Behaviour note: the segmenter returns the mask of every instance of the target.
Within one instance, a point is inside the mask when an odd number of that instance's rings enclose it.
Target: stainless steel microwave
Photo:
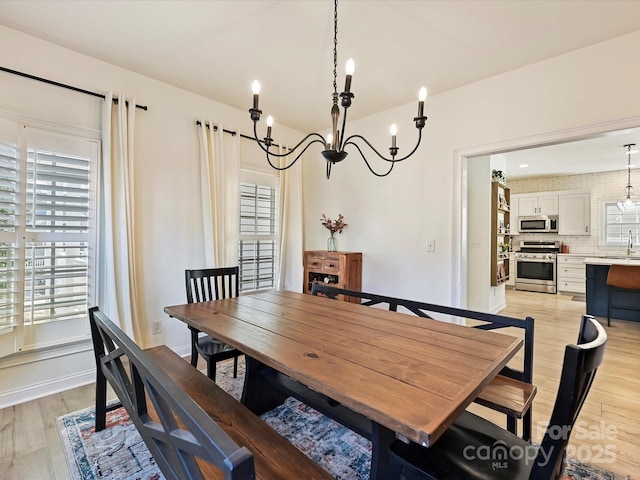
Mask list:
[[[523,216],[519,217],[519,233],[558,233],[558,215],[551,216],[543,215],[539,215],[537,216]]]

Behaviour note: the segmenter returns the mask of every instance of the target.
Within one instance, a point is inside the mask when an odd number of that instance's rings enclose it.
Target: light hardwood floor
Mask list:
[[[608,329],[609,341],[605,358],[579,419],[583,428],[580,435],[574,434],[571,445],[574,455],[592,463],[612,459],[612,463],[601,463],[602,467],[633,478],[640,478],[640,350],[640,323],[615,321]],[[7,480],[60,480],[69,478],[67,467],[57,429],[56,418],[64,414],[90,406],[94,401],[94,386],[90,385],[0,410],[0,478]],[[531,316],[535,317],[534,380],[538,387],[538,393],[533,405],[534,441],[539,441],[550,415],[557,391],[565,345],[576,341],[581,316],[585,310],[585,302],[573,301],[571,296],[509,291],[507,293],[507,308],[499,313],[518,317]],[[472,410],[504,426],[504,417],[481,407],[471,406]],[[522,360],[516,356],[514,364]],[[600,438],[606,434],[611,438]]]

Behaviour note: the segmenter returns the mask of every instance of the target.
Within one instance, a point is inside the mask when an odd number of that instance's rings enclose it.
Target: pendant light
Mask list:
[[[627,157],[628,182],[627,183],[625,195],[621,200],[617,202],[617,206],[620,211],[624,213],[636,212],[640,206],[640,203],[635,195],[633,195],[633,188],[630,181],[631,165],[631,155],[639,152],[636,150],[632,150],[632,147],[635,147],[635,144],[627,144],[623,146],[627,149],[626,153]]]

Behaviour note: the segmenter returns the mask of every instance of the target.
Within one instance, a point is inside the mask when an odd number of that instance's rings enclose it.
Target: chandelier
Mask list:
[[[627,144],[623,146],[628,149],[626,153],[628,166],[627,165],[628,180],[626,188],[626,196],[616,203],[618,208],[621,212],[632,212],[637,210],[640,205],[637,198],[633,194],[633,188],[630,181],[631,165],[631,155],[639,152],[630,148],[635,147],[635,144]]]
[[[396,159],[399,149],[396,143],[397,128],[395,124],[391,125],[391,144],[388,157],[381,153],[365,138],[361,135],[357,134],[346,136],[345,130],[347,117],[347,110],[351,106],[354,95],[351,91],[351,82],[355,66],[352,58],[348,60],[346,66],[346,75],[344,91],[338,94],[337,89],[337,60],[338,0],[334,0],[333,72],[333,87],[331,115],[332,129],[325,139],[320,133],[309,133],[294,147],[285,153],[271,152],[270,148],[274,142],[272,137],[273,118],[268,115],[266,137],[260,140],[257,133],[257,124],[260,120],[262,112],[259,108],[259,101],[260,85],[257,80],[253,82],[253,107],[249,109],[251,119],[254,123],[254,139],[265,153],[269,165],[276,170],[285,170],[293,166],[310,146],[317,143],[323,147],[322,155],[326,161],[326,175],[329,180],[333,164],[343,161],[347,156],[346,148],[350,146],[357,151],[370,171],[378,177],[383,177],[391,173],[395,164],[408,158],[415,153],[421,141],[422,129],[425,125],[427,118],[424,114],[424,104],[427,94],[426,88],[422,87],[419,92],[418,113],[413,120],[418,131],[418,137],[415,147],[406,155]],[[380,173],[373,169],[363,152],[365,145],[380,158],[390,164],[387,171]],[[288,165],[282,166],[273,163],[277,159],[294,154],[298,152],[294,159]],[[340,117],[339,99],[343,109],[342,120],[342,127],[338,129]]]

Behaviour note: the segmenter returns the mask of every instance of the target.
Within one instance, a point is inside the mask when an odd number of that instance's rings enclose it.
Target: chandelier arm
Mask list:
[[[415,153],[421,142],[421,134],[422,130],[418,129],[419,133],[417,142],[416,144],[410,153],[403,157],[398,159],[388,158],[384,156],[365,138],[361,135],[357,134],[349,136],[344,143],[343,148],[345,148],[349,144],[353,145],[357,147],[356,143],[352,140],[356,139],[360,139],[366,143],[372,151],[376,153],[380,158],[386,161],[394,163],[400,162],[407,159]]]
[[[393,169],[395,165],[395,162],[391,164],[389,170],[385,173],[377,173],[371,166],[367,160],[360,147],[356,143],[350,142],[350,144],[354,146],[358,151],[361,157],[372,174],[373,174],[378,177],[384,177],[390,174]]]
[[[319,138],[310,142],[313,143],[320,142],[325,146],[325,140],[323,136],[315,132],[307,134],[299,143],[292,148],[289,149],[289,152],[281,154],[273,153],[268,150],[269,147],[265,148],[263,145],[263,141],[258,138],[257,133],[257,122],[254,122],[254,139],[261,149],[266,153],[274,157],[284,157],[289,155],[296,150],[308,139],[315,136]]]
[[[323,138],[323,140],[316,139],[309,142],[295,158],[290,164],[283,167],[280,167],[273,164],[269,156],[276,157],[283,157],[291,154],[292,150],[287,154],[275,154],[266,150],[266,158],[270,166],[274,169],[280,171],[286,170],[292,167],[296,163],[309,147],[315,143],[321,143],[324,147],[325,143]]]

